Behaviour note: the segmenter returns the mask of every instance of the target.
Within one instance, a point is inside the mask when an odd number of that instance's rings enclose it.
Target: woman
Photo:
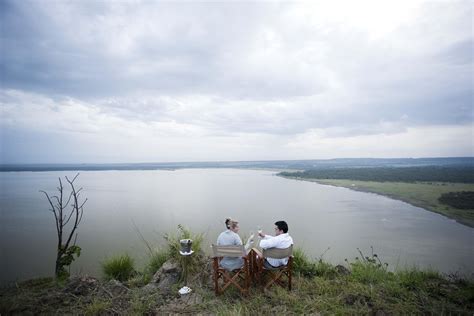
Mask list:
[[[234,220],[230,218],[225,219],[225,223],[227,230],[223,232],[218,236],[217,243],[218,247],[219,246],[242,245],[242,241],[240,237],[237,233],[238,233],[239,229],[238,221]],[[240,257],[224,257],[220,263],[221,267],[229,271],[241,268],[244,264],[244,260]]]

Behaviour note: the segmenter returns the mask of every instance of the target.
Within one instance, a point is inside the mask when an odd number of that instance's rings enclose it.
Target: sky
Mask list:
[[[89,163],[272,160],[366,157],[378,158],[474,156],[473,58],[474,54],[473,4],[470,0],[392,1],[310,1],[306,2],[198,1],[18,1],[0,0],[0,108],[0,163]]]

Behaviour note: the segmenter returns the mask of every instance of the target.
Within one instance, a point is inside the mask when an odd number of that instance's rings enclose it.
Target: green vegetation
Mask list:
[[[133,275],[135,271],[134,266],[134,261],[128,254],[125,254],[105,259],[102,263],[102,269],[105,279],[109,280],[114,279],[121,281],[126,281]]]
[[[423,182],[439,182],[462,183],[474,183],[474,167],[464,166],[449,167],[445,166],[427,166],[425,167],[377,167],[355,168],[342,168],[320,169],[314,169],[298,172],[281,172],[279,175],[287,177],[293,177],[305,179],[346,179],[364,181],[368,181],[383,182],[387,181],[392,182],[407,182],[411,183],[420,181]]]
[[[459,209],[467,210],[472,209],[470,210],[474,209],[474,192],[472,191],[464,191],[460,192],[451,192],[442,194],[440,198],[438,200],[442,203],[453,207]]]
[[[203,255],[197,256],[188,272],[193,276],[187,284],[193,289],[192,293],[181,298],[176,292],[183,283],[170,284],[169,291],[146,286],[132,280],[138,280],[161,264],[165,254],[171,254],[171,249],[176,250],[181,237],[197,237],[199,247],[202,240],[202,235],[196,235],[180,226],[178,235],[171,237],[167,234],[168,251],[158,252],[143,272],[133,273],[133,259],[126,255],[106,260],[104,266],[113,267],[107,276],[124,280],[123,284],[98,280],[88,277],[76,277],[63,284],[52,278],[37,279],[19,283],[12,287],[0,289],[0,314],[84,314],[89,315],[108,314],[131,315],[156,314],[206,314],[229,315],[282,314],[364,314],[444,314],[471,315],[474,308],[474,284],[472,280],[460,278],[456,275],[444,276],[435,271],[412,269],[391,271],[373,251],[367,256],[359,249],[360,256],[342,265],[335,266],[323,260],[324,253],[316,260],[309,258],[301,248],[296,248],[294,254],[294,275],[292,292],[276,286],[265,292],[255,283],[248,296],[243,298],[235,288],[230,288],[221,296],[215,297],[211,275],[210,258]]]
[[[145,268],[145,273],[151,276],[153,276],[170,257],[168,252],[163,250],[155,250],[150,254],[149,259],[149,260],[146,267]]]
[[[314,262],[306,257],[302,267],[312,267],[316,273],[312,276],[297,272],[295,267],[292,292],[276,286],[264,293],[260,287],[252,286],[249,297],[242,297],[239,292],[231,288],[218,298],[214,294],[211,281],[200,286],[196,284],[191,285],[194,291],[189,299],[179,297],[175,287],[170,295],[157,290],[145,291],[139,288],[130,290],[123,294],[110,296],[99,290],[107,285],[102,282],[98,289],[85,294],[69,295],[65,286],[55,282],[38,283],[32,282],[20,283],[14,288],[0,291],[0,313],[5,314],[23,313],[30,314],[85,314],[94,315],[106,313],[134,315],[153,314],[191,314],[244,315],[267,314],[303,314],[319,313],[323,315],[330,314],[374,314],[378,313],[393,314],[444,314],[471,315],[474,307],[474,285],[472,281],[443,276],[435,272],[414,269],[391,272],[373,256],[370,260],[358,258],[353,262],[346,264],[347,274],[338,272],[336,267],[322,260]],[[318,270],[323,263],[327,268]],[[332,271],[327,274],[321,271]]]
[[[87,315],[99,315],[105,313],[110,308],[112,304],[110,300],[93,299],[92,303],[85,308],[85,310],[84,314]]]
[[[186,228],[181,225],[178,225],[178,234],[175,235],[167,234],[164,237],[167,242],[167,247],[168,257],[179,263],[182,268],[183,268],[184,272],[182,276],[183,280],[187,275],[193,274],[202,269],[201,263],[202,263],[204,255],[202,250],[203,234],[193,234],[190,230]],[[180,239],[189,239],[193,240],[192,248],[195,253],[191,256],[183,256],[178,253],[181,249]]]

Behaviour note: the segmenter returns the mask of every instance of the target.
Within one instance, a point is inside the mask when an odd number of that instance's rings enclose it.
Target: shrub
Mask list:
[[[173,259],[179,263],[183,269],[182,279],[186,277],[189,274],[193,274],[202,269],[203,265],[203,260],[202,243],[204,238],[202,233],[200,234],[193,234],[190,230],[186,228],[181,225],[178,225],[178,235],[172,235],[166,234],[164,237],[167,242],[167,257]],[[182,239],[193,239],[192,249],[195,253],[190,256],[184,256],[180,255],[181,246],[180,241]]]
[[[114,279],[118,280],[122,282],[127,280],[133,275],[135,270],[134,267],[134,261],[127,253],[122,255],[106,259],[102,263],[102,270],[104,275],[106,279],[111,280],[109,279]]]
[[[94,298],[91,304],[87,306],[87,307],[84,312],[85,315],[94,315],[105,314],[107,311],[112,305],[113,304],[109,301],[101,300]]]
[[[425,286],[429,280],[440,280],[441,278],[438,272],[429,270],[423,271],[416,269],[418,268],[414,268],[410,270],[397,271],[397,274],[400,284],[406,288],[412,290],[421,288]]]
[[[376,284],[382,282],[393,275],[393,273],[387,271],[388,263],[382,263],[376,254],[373,253],[373,248],[372,249],[372,253],[371,257],[364,255],[358,247],[357,249],[362,257],[360,258],[356,257],[355,262],[350,263],[351,267],[351,278],[362,283],[371,284]]]
[[[167,251],[163,250],[155,250],[154,252],[150,254],[149,260],[145,269],[145,273],[149,275],[154,275],[161,267],[170,257]]]
[[[463,191],[459,192],[449,192],[441,195],[438,199],[438,201],[444,204],[454,207],[454,208],[466,210],[467,209],[474,209],[474,191]]]
[[[315,274],[318,276],[329,278],[334,278],[337,274],[336,268],[331,264],[326,262],[321,259],[320,259],[314,264],[315,268]]]
[[[302,248],[297,247],[293,252],[294,260],[293,258],[294,265],[293,266],[294,272],[299,274],[303,276],[312,276],[316,275],[316,269],[315,264],[311,262],[306,254]]]

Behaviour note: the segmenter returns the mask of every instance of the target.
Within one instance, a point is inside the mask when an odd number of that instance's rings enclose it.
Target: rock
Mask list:
[[[353,305],[357,303],[361,305],[367,305],[368,307],[372,307],[373,305],[371,298],[365,295],[357,294],[347,294],[349,295],[345,296],[345,304],[349,305]]]
[[[141,288],[143,290],[141,291],[147,292],[151,292],[156,291],[157,287],[158,288],[156,284],[154,283],[150,283]]]
[[[168,293],[171,291],[171,287],[176,284],[179,280],[181,275],[182,269],[178,263],[171,260],[165,262],[161,268],[157,271],[153,277],[151,282],[149,288],[155,286],[163,292]]]
[[[193,293],[188,294],[184,295],[181,296],[180,299],[181,302],[186,305],[190,305],[201,304],[203,301],[202,297],[198,294],[193,292]]]
[[[127,287],[120,282],[116,280],[110,280],[109,282],[104,285],[104,289],[113,296],[118,296],[124,294],[126,294],[129,290]]]
[[[186,313],[192,313],[194,304],[195,305],[201,304],[203,302],[203,298],[198,294],[194,292],[189,294],[183,295],[178,298],[173,299],[166,304],[162,305],[158,310],[158,314],[172,314],[179,313],[177,314]]]
[[[338,274],[345,275],[349,275],[351,273],[349,269],[348,269],[342,265],[337,265],[335,268]]]
[[[87,295],[98,288],[99,286],[99,281],[96,279],[91,277],[85,276],[81,276],[83,277],[75,277],[70,279],[65,287],[63,291],[67,293],[70,293],[74,295],[78,295],[82,296]]]
[[[375,316],[386,316],[387,314],[386,312],[380,309],[379,309],[374,313],[372,314]]]

